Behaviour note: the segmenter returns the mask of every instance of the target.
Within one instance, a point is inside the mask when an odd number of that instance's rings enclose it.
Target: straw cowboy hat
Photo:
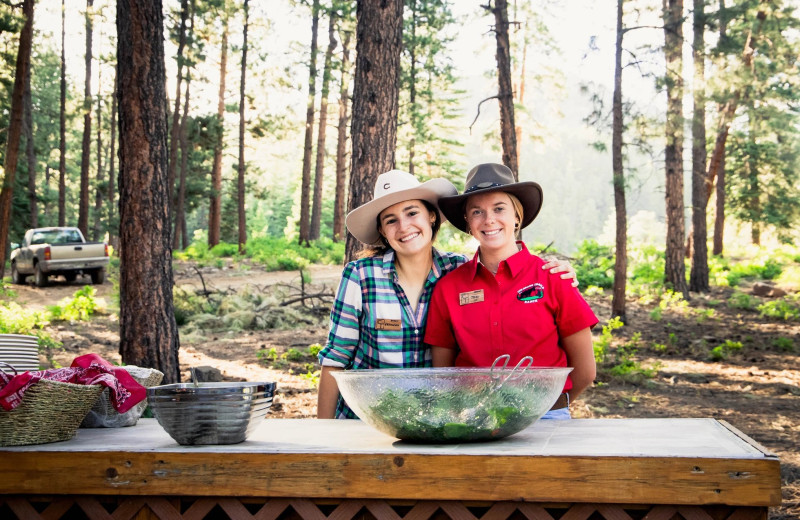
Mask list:
[[[491,163],[479,164],[471,169],[467,175],[464,192],[460,195],[442,197],[439,201],[440,210],[454,226],[463,232],[467,232],[464,204],[471,195],[481,194],[499,191],[515,195],[521,203],[523,210],[523,218],[520,224],[520,229],[530,224],[538,214],[541,208],[543,196],[541,186],[533,181],[515,182],[512,171],[506,165]]]
[[[380,213],[387,208],[397,203],[409,200],[425,200],[437,208],[440,197],[448,196],[457,194],[457,190],[448,180],[441,178],[434,178],[421,184],[415,176],[400,170],[392,170],[378,176],[375,185],[373,199],[353,210],[346,217],[345,224],[350,233],[361,242],[372,245],[380,244],[380,237],[377,220]],[[440,212],[441,221],[444,222],[445,216]]]

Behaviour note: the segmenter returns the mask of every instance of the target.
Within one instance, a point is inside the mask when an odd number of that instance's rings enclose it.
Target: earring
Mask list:
[[[516,222],[515,223],[514,229],[516,230],[519,230],[520,224],[518,221]]]

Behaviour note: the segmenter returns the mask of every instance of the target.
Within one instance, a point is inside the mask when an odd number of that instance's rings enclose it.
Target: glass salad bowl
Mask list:
[[[344,400],[364,422],[382,432],[405,441],[428,443],[458,443],[499,439],[516,433],[532,424],[549,410],[562,392],[567,377],[572,368],[529,367],[523,368],[443,368],[346,370],[332,372]]]

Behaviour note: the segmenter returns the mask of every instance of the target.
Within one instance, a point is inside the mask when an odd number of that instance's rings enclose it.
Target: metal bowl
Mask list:
[[[147,389],[147,401],[159,423],[176,442],[183,445],[234,444],[244,441],[247,437],[261,422],[271,406],[276,384],[269,382],[216,382],[214,383],[185,383],[156,386]]]
[[[332,372],[344,400],[363,421],[380,431],[405,441],[429,443],[449,443],[483,441],[503,438],[522,430],[536,421],[550,409],[561,393],[571,368],[530,367],[523,369],[441,368],[349,370]]]

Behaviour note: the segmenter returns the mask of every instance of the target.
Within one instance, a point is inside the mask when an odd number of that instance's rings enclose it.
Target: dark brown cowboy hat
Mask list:
[[[522,204],[523,216],[520,229],[530,224],[538,214],[541,208],[543,196],[540,185],[532,181],[515,182],[512,171],[504,165],[493,163],[483,163],[472,168],[467,175],[464,192],[460,195],[441,197],[439,201],[439,207],[441,211],[454,226],[463,232],[467,232],[464,208],[467,199],[472,195],[500,191],[515,195]]]

